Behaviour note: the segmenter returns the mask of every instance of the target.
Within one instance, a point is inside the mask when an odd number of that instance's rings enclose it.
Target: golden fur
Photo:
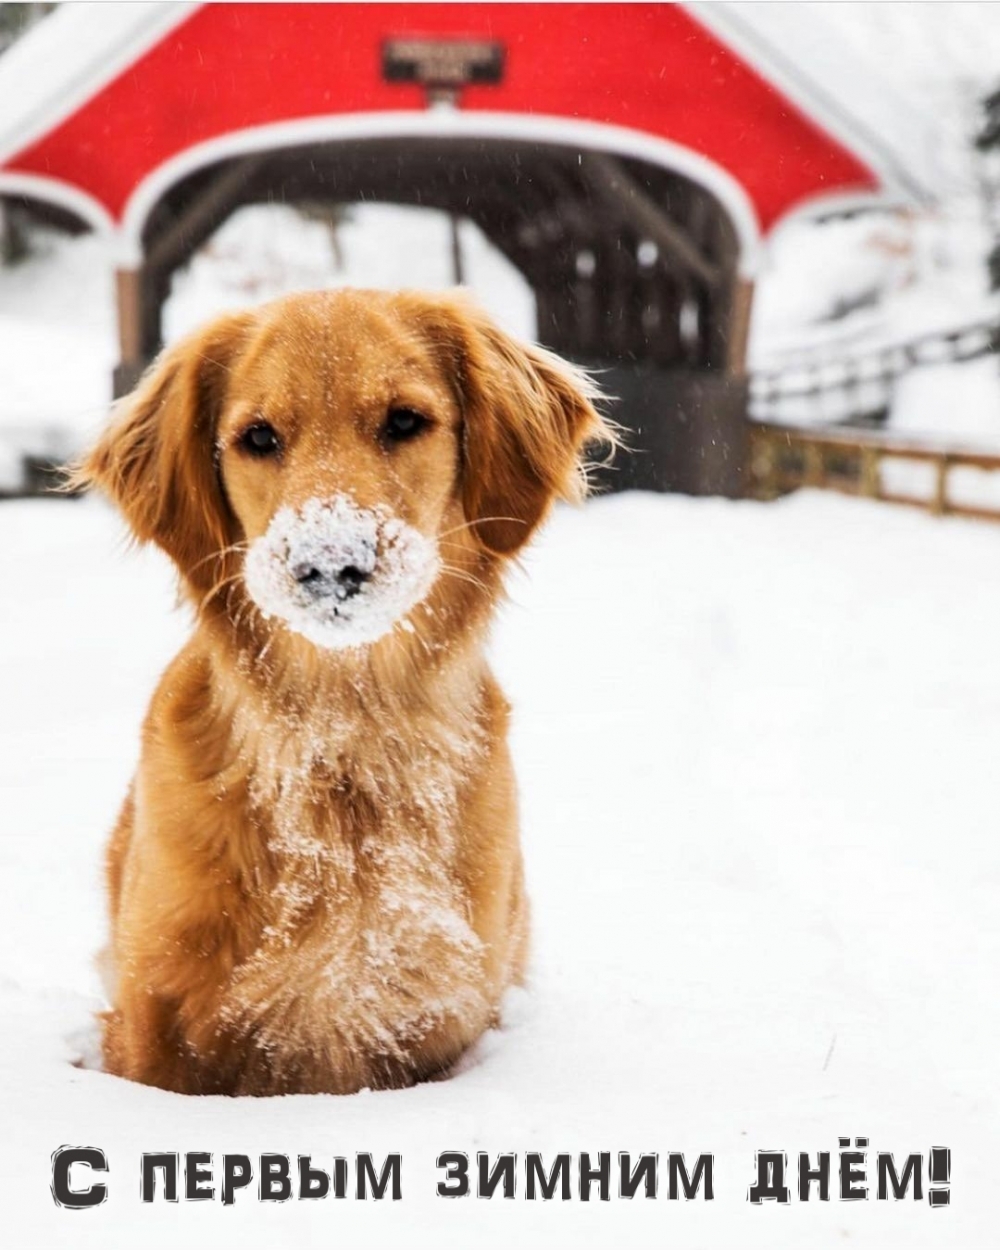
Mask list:
[[[174,560],[197,617],[194,634],[160,681],[144,724],[140,765],[111,838],[107,861],[111,934],[106,960],[113,984],[111,1009],[103,1015],[105,1068],[124,1077],[182,1093],[273,1094],[403,1086],[445,1069],[495,1020],[502,993],[524,970],[529,929],[507,736],[508,707],[483,658],[483,638],[507,564],[537,528],[555,497],[580,497],[582,448],[607,434],[584,376],[545,352],[515,343],[462,298],[346,291],[301,295],[220,319],[162,354],[74,475],[75,484],[100,487],[120,507],[138,540],[155,542]],[[277,512],[344,491],[362,507],[383,507],[437,542],[443,566],[427,595],[392,632],[367,646],[327,651],[258,611],[241,576],[244,554]],[[420,437],[387,449],[380,435],[388,408],[403,405],[430,418]],[[261,459],[245,454],[239,439],[261,415],[282,435],[282,456]]]

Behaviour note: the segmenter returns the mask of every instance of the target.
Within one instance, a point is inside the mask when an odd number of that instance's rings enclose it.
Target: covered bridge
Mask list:
[[[0,195],[54,202],[110,237],[116,265],[120,350],[115,389],[126,391],[161,344],[161,311],[172,275],[236,208],[260,201],[375,201],[433,206],[471,219],[526,277],[536,295],[540,341],[571,358],[608,370],[604,379],[641,454],[631,457],[617,484],[739,494],[743,455],[746,344],[754,281],[765,235],[790,213],[822,200],[915,199],[932,193],[936,173],[922,118],[864,71],[845,79],[815,6],[699,4],[79,4],[62,6],[0,59]]]

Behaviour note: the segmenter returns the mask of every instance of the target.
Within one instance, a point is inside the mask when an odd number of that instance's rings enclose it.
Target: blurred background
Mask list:
[[[216,312],[302,288],[344,285],[438,287],[466,284],[507,327],[600,370],[635,451],[604,485],[769,498],[805,482],[865,494],[916,498],[937,509],[1000,506],[993,454],[1000,450],[1000,386],[996,365],[1000,238],[1000,23],[991,4],[771,4],[528,6],[3,4],[0,18],[0,490],[12,495],[45,487],[45,465],[70,453],[161,346]]]

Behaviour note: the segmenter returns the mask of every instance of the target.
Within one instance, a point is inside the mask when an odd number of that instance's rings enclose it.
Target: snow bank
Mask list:
[[[779,370],[787,385],[814,385],[817,366],[831,390],[782,400],[779,413],[762,415],[801,425],[827,425],[849,419],[861,407],[870,412],[888,406],[888,428],[892,433],[920,435],[939,442],[990,449],[1000,446],[1000,364],[996,356],[960,363],[915,367],[888,385],[881,380],[882,362],[913,340],[945,332],[993,324],[1000,320],[1000,296],[987,290],[985,258],[990,238],[975,204],[966,200],[930,217],[878,212],[851,219],[789,222],[772,239],[769,266],[760,279],[755,303],[749,355],[751,368],[762,373]],[[845,361],[859,362],[861,379],[852,391],[841,388]]]
[[[102,938],[101,849],[135,761],[138,726],[154,680],[186,632],[165,561],[155,553],[122,555],[119,525],[97,501],[0,506],[0,581],[5,587],[0,673],[4,714],[0,721],[0,864],[6,892],[0,923],[0,1098],[5,1110],[6,1244],[49,1247],[300,1246],[731,1246],[986,1247],[995,1228],[991,1150],[997,1139],[999,945],[996,726],[1000,711],[999,588],[996,529],[805,493],[771,506],[633,495],[559,511],[518,578],[493,642],[497,670],[514,704],[513,741],[535,925],[532,983],[452,1079],[399,1093],[265,1100],[183,1099],[71,1066],[93,1046],[89,1015],[100,999],[92,957]],[[714,1151],[716,1201],[540,1202],[435,1198],[439,1151],[532,1151]],[[225,1210],[218,1202],[140,1205],[137,1160],[147,1150],[308,1154],[403,1153],[403,1201],[260,1204],[248,1190]],[[953,1149],[953,1205],[931,1214],[925,1202],[748,1205],[755,1148],[833,1149],[844,1134],[868,1134],[873,1150]],[[111,1165],[109,1202],[87,1213],[57,1211],[48,1193],[51,1151],[64,1142],[102,1145]]]
[[[105,420],[111,397],[111,374],[117,358],[112,265],[107,243],[95,236],[70,237],[46,229],[35,234],[36,252],[22,263],[0,270],[0,487],[16,483],[20,473],[19,457],[23,451],[60,456],[71,454]]]

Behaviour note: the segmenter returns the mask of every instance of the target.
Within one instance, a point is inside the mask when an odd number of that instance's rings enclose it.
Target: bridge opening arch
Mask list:
[[[720,170],[663,143],[632,144],[593,125],[585,143],[562,127],[530,134],[478,131],[461,114],[444,122],[452,133],[434,133],[432,111],[422,126],[395,133],[249,133],[185,154],[140,187],[125,212],[124,231],[134,257],[118,271],[122,358],[115,384],[119,393],[128,389],[162,343],[162,311],[174,275],[236,210],[247,205],[273,203],[342,206],[372,202],[433,208],[470,221],[519,270],[535,294],[538,341],[569,358],[600,371],[606,390],[619,398],[612,414],[626,427],[633,449],[605,484],[739,494],[745,407],[744,359],[756,222]]]

